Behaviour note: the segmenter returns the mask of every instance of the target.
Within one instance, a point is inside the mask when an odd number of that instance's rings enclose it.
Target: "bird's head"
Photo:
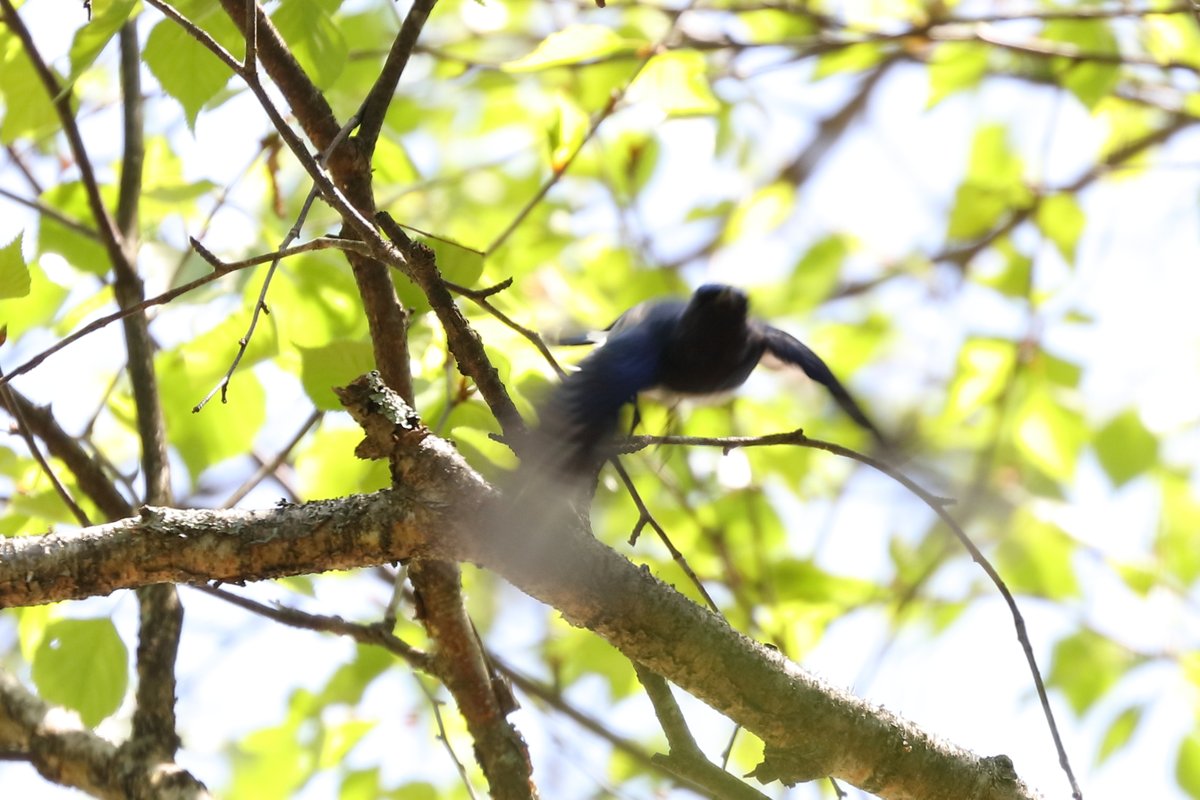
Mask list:
[[[748,311],[748,299],[746,294],[738,288],[722,284],[705,284],[698,288],[692,296],[684,312],[685,317],[699,318],[706,320],[741,323],[745,321]]]

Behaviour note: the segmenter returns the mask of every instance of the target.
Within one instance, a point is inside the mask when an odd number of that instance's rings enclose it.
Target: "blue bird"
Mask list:
[[[577,370],[566,377],[541,407],[538,433],[545,444],[559,450],[555,460],[574,470],[597,468],[604,457],[599,444],[616,431],[621,408],[643,394],[653,394],[669,402],[729,392],[742,384],[758,364],[766,360],[800,367],[808,377],[825,386],[842,409],[886,448],[884,437],[825,364],[809,347],[785,332],[748,316],[748,297],[739,289],[726,285],[710,284],[699,287],[687,301],[673,299],[644,302],[624,313],[609,328],[600,347],[580,362]],[[583,343],[578,339],[562,343]]]

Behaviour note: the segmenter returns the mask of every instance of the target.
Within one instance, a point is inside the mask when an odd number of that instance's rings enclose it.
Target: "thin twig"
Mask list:
[[[238,595],[218,586],[194,585],[192,588],[274,621],[297,628],[349,637],[358,643],[379,646],[401,659],[416,671],[436,676],[434,661],[430,655],[412,646],[381,626],[349,622],[337,616],[313,614],[279,604],[269,605]]]
[[[63,463],[71,474],[78,489],[94,503],[108,520],[117,520],[132,515],[132,505],[118,490],[108,475],[117,473],[94,448],[92,454],[82,445],[82,437],[72,436],[63,429],[48,406],[37,406],[10,385],[0,386],[0,404],[7,408],[25,429],[42,441],[48,453]],[[135,494],[129,486],[130,496]]]
[[[668,756],[656,756],[654,760],[674,775],[686,777],[691,782],[698,783],[723,800],[766,800],[766,796],[708,760],[695,741],[665,678],[633,661],[636,674],[653,706],[655,713],[668,739],[669,751]]]
[[[17,424],[17,428],[32,456],[66,506],[82,527],[88,527],[92,524],[84,510],[80,507],[64,484],[59,479],[40,450],[20,405],[14,396],[11,387],[7,385],[0,385],[0,400],[9,410]]]
[[[306,198],[295,222],[284,238],[272,259],[253,312],[248,329],[239,342],[239,348],[229,368],[219,383],[193,409],[193,413],[199,412],[220,389],[222,403],[227,402],[227,388],[234,372],[246,352],[258,321],[260,313],[269,313],[265,300],[270,283],[284,254],[288,249],[288,245],[299,236],[304,222],[317,195],[318,188],[315,183]],[[318,159],[318,163],[322,168],[326,165],[330,155],[345,138],[357,123],[357,117],[353,117],[337,133],[330,144]]]
[[[282,258],[278,253],[285,249],[289,243],[298,237],[316,195],[315,186],[307,196],[295,223],[285,236],[276,257],[272,259],[255,304],[247,330],[239,340],[239,347],[229,367],[217,385],[191,410],[197,414],[219,390],[221,395],[221,402],[226,404],[228,386],[234,372],[247,351],[261,315],[270,313],[266,303],[266,296],[272,279]]]
[[[99,235],[96,230],[88,227],[82,223],[66,216],[57,210],[37,199],[25,198],[0,186],[0,196],[38,212],[39,215],[49,218],[75,232],[92,239],[99,239]]]
[[[294,435],[276,454],[270,461],[264,463],[240,486],[225,500],[221,507],[227,509],[233,507],[264,479],[279,469],[289,456],[291,452],[299,443],[308,432],[323,416],[324,412],[315,408]]]
[[[457,756],[449,740],[441,713],[441,708],[443,704],[424,683],[419,676],[414,675],[414,679],[428,700],[430,704],[438,731],[437,738],[442,741],[451,759],[454,764],[470,800],[475,800],[475,795],[464,764]]]
[[[13,144],[6,144],[5,149],[9,156],[10,162],[15,165],[27,182],[35,195],[41,195],[44,189],[25,161],[21,153],[19,153]]]
[[[375,82],[365,98],[358,115],[362,119],[358,138],[364,149],[364,156],[369,160],[374,150],[388,108],[395,94],[398,84],[424,26],[435,5],[437,0],[416,0],[410,8],[393,42],[386,59]]]
[[[718,606],[681,552],[674,545],[669,536],[646,506],[627,471],[617,458],[609,459],[624,484],[639,512],[639,518],[629,540],[631,545],[635,543],[642,529],[648,524],[655,532],[674,560],[696,588],[706,603],[715,614],[723,617]]]
[[[40,365],[45,359],[84,337],[113,323],[153,306],[163,305],[182,295],[215,281],[233,272],[273,260],[277,257],[285,257],[308,251],[332,248],[351,250],[359,250],[366,246],[359,242],[335,238],[322,238],[275,253],[263,255],[235,262],[223,263],[193,238],[192,243],[199,255],[216,268],[214,272],[153,297],[95,320],[60,340],[0,377],[0,386]]]
[[[489,297],[509,287],[512,283],[511,277],[500,284],[481,290],[475,290],[446,281],[446,286],[456,293],[469,299],[533,344],[534,346],[560,377],[567,373],[558,363],[542,337],[537,332],[518,323],[491,303]]]
[[[880,460],[835,443],[808,437],[800,429],[791,432],[755,437],[733,437],[643,436],[631,437],[619,447],[621,452],[631,452],[652,445],[670,445],[719,447],[726,451],[736,448],[782,445],[797,445],[821,450],[862,463],[898,482],[928,506],[950,529],[1000,593],[1009,610],[1036,687],[1040,702],[1059,756],[1060,765],[1068,777],[1076,800],[1081,800],[1082,793],[1069,762],[1049,701],[1044,682],[1029,639],[1024,619],[1010,590],[991,563],[947,510],[948,501],[929,492],[898,470]]]

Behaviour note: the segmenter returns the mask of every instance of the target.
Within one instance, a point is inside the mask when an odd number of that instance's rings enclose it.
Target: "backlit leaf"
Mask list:
[[[66,706],[78,712],[84,724],[91,727],[116,711],[124,697],[128,682],[128,653],[111,620],[104,618],[91,619],[62,619],[49,623],[34,656],[31,674],[41,696],[49,702]]]

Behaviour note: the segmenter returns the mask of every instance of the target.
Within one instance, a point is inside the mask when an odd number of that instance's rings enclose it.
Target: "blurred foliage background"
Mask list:
[[[955,498],[954,512],[1018,594],[1088,797],[1200,797],[1196,586],[1200,567],[1200,351],[1197,200],[1200,196],[1200,28],[1190,3],[791,2],[711,0],[595,4],[565,0],[442,0],[432,13],[392,105],[373,162],[376,203],[430,244],[447,279],[477,289],[513,279],[491,302],[512,319],[547,336],[606,325],[631,304],[717,280],[746,288],[756,313],[801,337],[830,363],[881,426],[904,442],[908,471],[936,492]],[[787,656],[981,754],[1004,753],[1049,797],[1067,794],[1006,615],[982,574],[929,511],[881,476],[814,450],[765,448],[728,453],[661,448],[625,459],[646,502],[736,628],[780,648]],[[229,401],[191,410],[228,369],[261,288],[266,267],[238,271],[153,309],[152,327],[178,505],[262,507],[369,491],[388,484],[386,467],[353,457],[359,436],[329,389],[373,367],[362,308],[345,258],[328,249],[284,260],[268,291],[269,309],[229,387]],[[282,626],[191,592],[179,668],[183,763],[227,797],[468,797],[432,715],[439,692],[378,651]],[[76,4],[31,0],[18,8],[43,56],[75,96],[75,116],[108,200],[121,177],[121,115],[113,34],[133,16],[141,42],[146,148],[137,266],[152,297],[209,272],[188,236],[230,261],[275,249],[294,223],[310,185],[243,84],[153,2],[94,2],[91,22]],[[481,571],[465,572],[473,619],[498,662],[518,674],[516,726],[530,742],[543,797],[685,797],[635,755],[664,745],[629,664],[614,649]],[[58,119],[18,37],[0,25],[0,204],[0,319],[9,331],[0,358],[7,372],[114,306],[112,276]],[[126,725],[134,601],[117,597],[0,613],[0,663],[105,732]],[[118,324],[83,338],[12,382],[108,464],[130,502],[139,494],[138,443]],[[357,111],[402,21],[407,3],[280,0],[263,6],[342,121]],[[678,414],[643,408],[645,431],[747,436],[793,429],[864,449],[868,440],[802,377],[759,371],[735,400]],[[415,315],[410,344],[419,413],[488,476],[512,464],[494,420],[448,357],[443,333],[419,289],[397,277],[397,291]],[[14,537],[75,524],[20,437],[0,439],[1,533]],[[391,600],[390,569],[246,586],[246,594],[352,619],[375,620]],[[485,309],[459,300],[525,415],[556,378],[537,348]],[[697,592],[651,536],[627,545],[638,511],[606,472],[593,511],[596,534],[686,593]],[[241,36],[216,3],[184,0],[173,7],[236,55]],[[714,756],[730,742],[732,724],[689,702],[695,733]],[[451,708],[442,712],[446,738],[478,788],[469,741]],[[37,786],[36,797],[58,796],[25,766],[0,765],[0,782]],[[761,749],[748,734],[733,740],[731,772],[751,770]],[[318,202],[302,238],[336,232],[338,217]],[[833,796],[827,785],[766,789],[774,798]],[[402,601],[397,633],[418,646],[425,636]],[[606,737],[574,723],[564,708],[592,718]]]

